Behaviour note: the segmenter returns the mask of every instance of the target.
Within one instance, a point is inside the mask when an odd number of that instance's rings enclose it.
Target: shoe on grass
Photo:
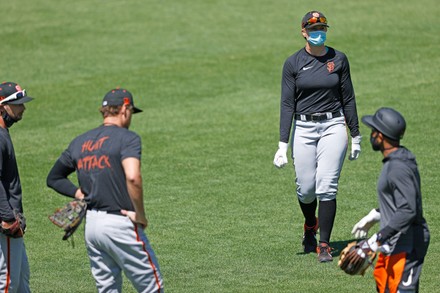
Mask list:
[[[302,243],[303,247],[304,253],[307,253],[316,252],[317,248],[317,244],[316,235],[319,225],[318,224],[318,219],[316,219],[316,223],[315,225],[311,227],[307,226],[304,224],[304,231]]]
[[[331,250],[330,246],[326,243],[319,243],[319,245],[317,249],[318,259],[319,262],[329,262],[333,260],[333,258],[331,254]]]

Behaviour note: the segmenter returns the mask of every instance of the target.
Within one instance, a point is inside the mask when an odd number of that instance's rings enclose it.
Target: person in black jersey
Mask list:
[[[367,236],[370,229],[375,223],[380,222],[379,231],[370,236],[362,246],[366,248],[379,253],[373,274],[375,279],[377,292],[382,293],[386,292],[413,293],[419,292],[420,279],[425,257],[427,253],[430,241],[430,233],[428,225],[423,213],[421,180],[415,155],[401,144],[406,128],[406,122],[402,114],[392,108],[382,107],[373,115],[366,115],[360,120],[371,129],[370,141],[373,151],[381,151],[383,167],[377,182],[377,193],[379,208],[371,210],[369,214],[362,218],[353,228],[352,233],[358,238],[363,238]]]
[[[13,82],[5,82],[0,85],[0,178],[1,182],[0,187],[0,221],[1,225],[0,230],[0,259],[0,292],[18,292],[23,293],[30,292],[29,282],[30,276],[30,270],[23,235],[25,229],[13,229],[18,231],[12,235],[5,233],[4,229],[11,229],[20,225],[15,214],[19,213],[23,214],[22,193],[21,183],[14,149],[9,130],[12,125],[22,119],[25,108],[24,103],[31,101],[33,98],[27,96],[26,91],[17,84]]]
[[[292,142],[292,157],[294,164],[296,176],[296,191],[300,207],[305,218],[303,240],[302,242],[304,253],[317,252],[319,262],[325,262],[332,261],[330,238],[336,213],[336,196],[338,189],[338,183],[348,145],[347,126],[351,137],[351,147],[350,160],[357,160],[361,151],[361,138],[354,91],[351,79],[348,59],[345,54],[330,47],[324,45],[328,28],[327,19],[320,11],[310,11],[303,17],[301,25],[301,32],[306,41],[306,46],[285,60],[282,75],[280,113],[280,137],[277,151],[273,162],[275,166],[281,168],[287,164],[287,151],[293,120]],[[318,245],[316,235],[319,227],[320,232]]]
[[[122,271],[138,292],[163,292],[163,281],[155,254],[144,231],[148,224],[144,209],[143,194],[143,184],[141,172],[141,139],[139,135],[129,130],[131,123],[132,115],[143,111],[134,106],[132,94],[128,90],[117,88],[109,91],[104,97],[100,111],[103,117],[103,124],[76,137],[55,163],[47,178],[47,185],[62,195],[79,199],[86,199],[88,211],[86,215],[85,238],[92,273],[95,280],[98,292],[122,292]],[[76,171],[79,184],[79,188],[69,180],[67,176]]]

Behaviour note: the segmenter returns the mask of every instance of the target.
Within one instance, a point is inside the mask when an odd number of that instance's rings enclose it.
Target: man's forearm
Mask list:
[[[143,200],[143,196],[142,179],[140,178],[136,180],[127,180],[127,187],[129,195],[138,218],[145,218],[145,212]]]

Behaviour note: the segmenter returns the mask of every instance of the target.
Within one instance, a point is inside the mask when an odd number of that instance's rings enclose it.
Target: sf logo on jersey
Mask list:
[[[327,65],[327,69],[329,73],[333,72],[335,67],[335,66],[334,62],[328,62]]]

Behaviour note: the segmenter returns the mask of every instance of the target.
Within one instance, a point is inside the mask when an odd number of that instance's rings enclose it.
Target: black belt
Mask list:
[[[327,112],[323,113],[307,114],[295,114],[294,116],[295,120],[308,121],[312,121],[317,122],[326,120],[338,117],[341,117],[342,115],[341,111],[336,111],[338,112]]]
[[[115,211],[107,211],[106,210],[107,214],[111,214],[123,216],[121,212],[119,211],[121,210],[117,210]]]
[[[100,212],[104,212],[104,213],[117,215],[124,216],[120,211],[121,210],[116,210],[110,211],[100,210],[92,208],[93,209],[87,209],[90,210]]]

